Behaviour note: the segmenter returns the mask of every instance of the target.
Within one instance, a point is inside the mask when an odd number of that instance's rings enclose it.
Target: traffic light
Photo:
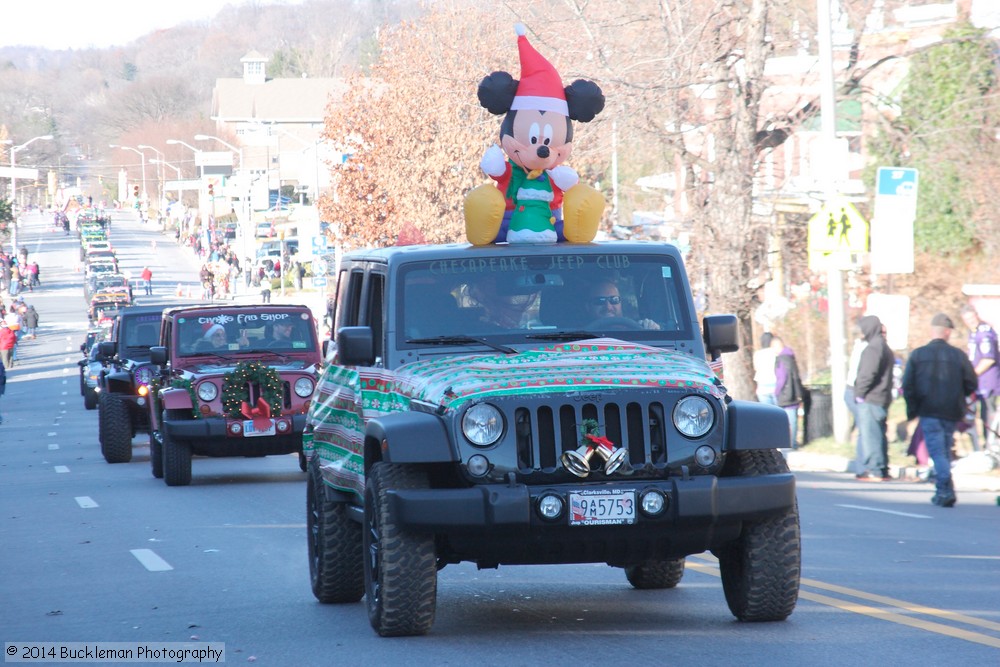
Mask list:
[[[209,198],[214,196],[214,183],[210,181],[208,184],[208,194]]]
[[[133,194],[135,198],[139,198],[139,185],[134,185],[133,190]]]

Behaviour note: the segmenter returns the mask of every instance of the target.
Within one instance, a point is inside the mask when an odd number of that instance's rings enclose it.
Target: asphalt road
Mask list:
[[[51,231],[47,219],[28,217],[20,238],[41,265],[43,288],[26,296],[42,314],[38,340],[25,342],[22,361],[11,371],[0,430],[0,625],[3,642],[224,642],[227,662],[272,665],[899,665],[1000,665],[1000,511],[993,492],[963,492],[955,509],[933,507],[928,484],[862,484],[847,474],[797,472],[803,539],[803,582],[798,608],[786,623],[740,624],[727,611],[715,561],[709,553],[689,558],[685,578],[675,590],[633,591],[621,571],[603,565],[512,567],[481,571],[470,565],[448,566],[439,573],[437,619],[429,637],[381,639],[369,627],[363,604],[320,605],[309,590],[305,532],[305,479],[294,456],[194,460],[192,486],[170,488],[151,476],[144,436],[136,437],[131,463],[108,465],[101,456],[97,440],[97,413],[83,410],[76,365],[86,323],[75,238]],[[177,282],[195,284],[197,262],[154,228],[117,216],[111,236],[124,266],[135,276],[149,262],[158,291],[151,301],[172,303]]]

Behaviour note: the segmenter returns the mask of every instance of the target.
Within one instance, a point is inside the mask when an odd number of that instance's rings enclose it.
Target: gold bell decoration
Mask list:
[[[576,450],[565,451],[561,457],[561,461],[564,467],[576,476],[583,478],[589,476],[591,469],[589,463],[589,458],[593,454],[595,447],[589,444],[584,444]]]
[[[586,419],[581,426],[582,436],[581,446],[576,449],[564,452],[561,458],[562,465],[573,474],[582,478],[588,477],[591,471],[590,459],[596,455],[604,464],[604,473],[608,475],[612,474],[616,471],[626,462],[628,453],[626,449],[615,447],[613,442],[599,434],[600,426],[596,420]]]

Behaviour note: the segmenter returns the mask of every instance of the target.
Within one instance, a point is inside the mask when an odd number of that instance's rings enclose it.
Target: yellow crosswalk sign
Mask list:
[[[844,198],[836,197],[827,202],[808,222],[808,246],[811,268],[816,269],[826,263],[824,259],[831,259],[840,263],[853,254],[868,252],[869,244],[869,224],[852,203]]]

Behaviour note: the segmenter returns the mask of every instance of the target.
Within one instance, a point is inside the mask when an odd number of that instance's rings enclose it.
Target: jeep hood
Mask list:
[[[684,353],[611,339],[597,339],[580,342],[563,343],[509,355],[467,355],[418,361],[399,367],[379,389],[404,399],[415,400],[454,409],[469,401],[493,396],[562,393],[584,390],[635,388],[680,388],[703,392],[721,398],[724,390],[706,361]]]

